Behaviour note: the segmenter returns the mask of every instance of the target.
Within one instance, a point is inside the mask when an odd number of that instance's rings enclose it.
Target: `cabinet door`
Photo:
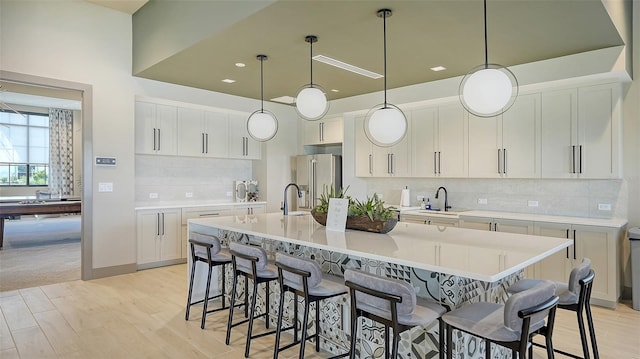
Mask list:
[[[438,165],[437,132],[438,108],[426,108],[417,110],[411,111],[411,142],[412,160],[411,171],[413,176],[420,177],[435,177],[438,173],[437,163]]]
[[[159,220],[159,212],[155,211],[139,211],[137,214],[137,264],[143,264],[158,261],[160,257],[159,244],[160,237]]]
[[[393,176],[406,177],[411,176],[411,157],[410,138],[409,134],[411,131],[410,122],[409,125],[409,130],[407,134],[401,142],[393,146],[388,149],[388,158],[390,171],[389,175]]]
[[[228,118],[226,114],[210,112],[204,112],[205,154],[208,157],[216,157],[225,158],[229,156],[229,141]]]
[[[341,143],[343,142],[343,122],[342,118],[336,118],[323,121],[322,132],[322,142],[326,144]]]
[[[467,113],[460,104],[452,104],[450,105],[443,105],[438,107],[438,114],[437,129],[438,137],[437,141],[438,147],[438,175],[444,177],[467,177],[468,173],[467,146],[468,141],[467,128]],[[413,155],[417,157],[422,156],[423,152],[414,152]]]
[[[155,126],[156,122],[156,105],[151,103],[141,102],[135,102],[135,152],[141,154],[154,154],[156,151],[156,130]]]
[[[574,225],[573,228],[575,237],[576,255],[573,262],[573,267],[577,266],[585,257],[591,259],[592,268],[596,274],[593,284],[592,291],[592,297],[610,301],[615,303],[618,299],[618,288],[619,286],[617,272],[618,271],[616,237],[615,231],[608,228],[589,226],[584,226]]]
[[[611,116],[617,116],[617,110],[619,99],[618,88],[608,84],[603,85],[580,88],[578,94],[578,150],[581,156],[577,162],[579,176],[585,178],[617,178],[619,175],[616,145],[618,137],[613,128],[616,123]]]
[[[500,177],[498,170],[498,145],[499,141],[498,136],[498,120],[496,117],[482,118],[469,114],[469,176],[475,178],[496,178]]]
[[[457,218],[449,218],[433,217],[429,217],[427,221],[427,224],[442,227],[457,227],[459,226],[459,222]]]
[[[316,145],[322,143],[321,134],[321,129],[323,122],[321,121],[304,121],[305,137],[305,145]]]
[[[250,159],[260,159],[261,153],[261,143],[250,137],[246,129],[246,119],[244,116],[236,115],[231,115],[229,118],[229,134],[228,138],[229,142],[229,157],[233,158]]]
[[[557,252],[539,262],[536,266],[535,274],[536,278],[551,280],[563,283],[567,282],[571,266],[570,254],[573,250],[573,247],[570,247],[565,250]],[[572,235],[571,230],[571,226],[567,224],[536,222],[534,226],[534,235],[561,238],[568,238]]]
[[[178,155],[185,156],[203,156],[205,153],[205,132],[203,124],[204,118],[204,111],[200,110],[183,108],[178,108],[177,112],[178,120]]]
[[[160,237],[161,235],[160,244],[160,260],[167,260],[178,259],[182,257],[181,219],[181,209],[165,209],[160,214]]]
[[[493,219],[494,225],[494,230],[498,232],[514,233],[519,234],[533,234],[534,229],[533,228],[534,226],[532,221],[517,220],[503,219]]]
[[[540,94],[527,95],[519,96],[513,106],[503,114],[501,122],[502,124],[502,159],[501,170],[503,176],[513,178],[540,178]]]
[[[156,116],[157,138],[157,154],[168,155],[177,155],[177,110],[175,106],[160,105],[156,105]]]
[[[575,176],[573,168],[574,160],[573,155],[574,145],[577,145],[577,134],[575,130],[577,126],[577,90],[573,89],[548,92],[543,92],[541,96],[542,105],[541,110],[541,138],[542,142],[541,149],[541,174],[543,178],[570,178]]]
[[[368,139],[364,131],[364,117],[356,117],[354,123],[355,127],[354,131],[355,135],[355,175],[358,177],[371,177],[373,174],[373,161],[372,144]]]

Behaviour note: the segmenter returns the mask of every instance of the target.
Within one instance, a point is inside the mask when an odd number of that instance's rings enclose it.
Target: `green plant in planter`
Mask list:
[[[367,200],[362,202],[356,199],[349,205],[349,215],[357,216],[366,215],[371,221],[378,220],[387,220],[396,218],[397,214],[393,211],[394,207],[385,207],[383,202],[378,195],[374,193],[373,197],[367,197]]]
[[[329,206],[329,200],[332,198],[345,198],[349,199],[350,207],[353,200],[348,196],[344,197],[349,187],[345,188],[341,188],[339,191],[335,191],[335,189],[326,185],[323,185],[323,192],[320,197],[320,204],[314,208],[316,213],[327,214]]]

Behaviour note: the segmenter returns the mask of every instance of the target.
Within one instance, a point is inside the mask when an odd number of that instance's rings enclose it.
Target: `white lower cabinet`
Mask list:
[[[139,269],[148,268],[169,264],[172,262],[179,263],[183,257],[182,254],[182,245],[180,229],[181,217],[181,209],[169,209],[141,210],[137,212],[137,264]]]
[[[565,224],[537,222],[534,227],[534,234],[546,236],[573,239],[574,244],[565,250],[545,259],[536,265],[534,273],[536,278],[552,280],[562,282],[568,282],[570,271],[585,258],[589,258],[592,263],[592,268],[596,274],[592,290],[592,301],[596,304],[612,307],[616,304],[620,295],[619,252],[621,238],[624,234],[624,230],[606,227]]]
[[[255,204],[248,203],[244,204],[236,205],[235,215],[250,215],[264,213],[266,212],[266,205],[262,204]]]
[[[181,231],[182,253],[182,258],[187,258],[188,254],[188,230],[187,225],[189,219],[208,218],[235,215],[235,210],[233,205],[221,205],[220,206],[196,207],[188,207],[182,208]]]

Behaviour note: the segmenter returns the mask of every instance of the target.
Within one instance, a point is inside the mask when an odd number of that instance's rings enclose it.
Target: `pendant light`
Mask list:
[[[261,142],[267,141],[271,139],[276,135],[278,128],[278,122],[274,114],[264,109],[264,95],[263,62],[268,59],[266,55],[257,55],[257,58],[260,62],[261,86],[261,109],[252,113],[247,120],[247,130],[250,136],[254,139]]]
[[[505,67],[497,64],[489,64],[488,59],[487,28],[487,1],[484,0],[484,32],[485,54],[485,63],[471,69],[464,77],[460,85],[459,92],[459,96],[462,104],[467,111],[479,117],[492,117],[501,114],[510,108],[513,104],[518,94],[518,82],[513,73]]]
[[[407,120],[405,115],[398,107],[387,102],[387,82],[386,43],[386,18],[392,15],[391,9],[382,9],[377,12],[377,16],[383,18],[384,70],[384,103],[375,106],[367,113],[364,123],[364,130],[367,137],[373,144],[382,147],[387,147],[392,146],[398,143],[405,137],[407,130]]]
[[[313,43],[318,41],[317,36],[313,35],[309,35],[305,37],[305,42],[310,43],[310,83],[302,88],[298,93],[296,97],[296,110],[300,117],[304,118],[305,120],[314,121],[320,119],[327,113],[329,106],[324,90],[320,86],[313,84]]]

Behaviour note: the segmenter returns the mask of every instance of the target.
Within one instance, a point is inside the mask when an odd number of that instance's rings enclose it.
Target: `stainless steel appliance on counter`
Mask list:
[[[237,180],[234,182],[235,198],[237,202],[254,202],[258,200],[259,191],[258,188],[258,180]]]
[[[302,192],[302,196],[298,201],[298,208],[310,210],[319,204],[319,199],[323,191],[324,186],[332,188],[337,192],[342,188],[342,171],[341,156],[330,154],[316,154],[314,155],[304,155],[296,156],[296,160],[297,168],[296,167],[297,177],[296,181]]]

